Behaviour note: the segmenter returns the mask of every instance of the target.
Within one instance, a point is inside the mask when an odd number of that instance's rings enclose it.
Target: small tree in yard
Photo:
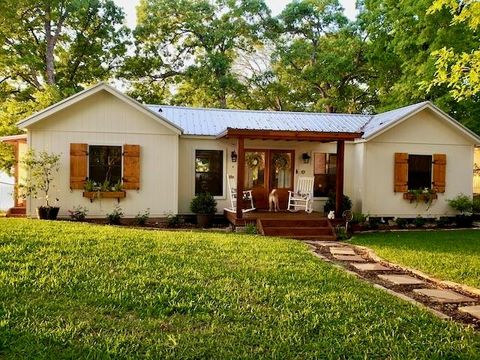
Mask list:
[[[37,199],[44,198],[44,206],[38,207],[39,217],[44,219],[41,215],[42,212],[46,214],[46,218],[51,218],[51,209],[57,209],[54,218],[56,218],[56,214],[58,214],[58,208],[52,207],[50,199],[50,193],[54,186],[53,181],[55,176],[59,170],[60,155],[49,153],[43,151],[37,154],[34,150],[29,150],[22,159],[21,163],[28,172],[28,176],[19,187],[22,191],[23,197],[31,196]]]

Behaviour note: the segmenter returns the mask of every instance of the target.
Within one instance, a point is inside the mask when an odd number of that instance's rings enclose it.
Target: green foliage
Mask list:
[[[472,212],[473,202],[473,201],[471,197],[464,194],[460,194],[455,197],[456,198],[451,199],[447,199],[447,202],[450,207],[457,211],[461,213],[461,214],[470,213]]]
[[[34,150],[29,150],[23,157],[20,164],[25,168],[29,175],[27,178],[23,179],[19,187],[20,192],[24,197],[31,196],[35,198],[44,198],[46,207],[50,207],[50,199],[49,194],[52,189],[53,191],[55,175],[58,173],[60,164],[60,155],[43,151],[37,154]]]
[[[217,207],[217,202],[211,194],[207,193],[200,193],[192,199],[190,205],[190,209],[193,213],[198,214],[215,214],[217,210],[216,205]]]
[[[406,228],[407,224],[408,224],[408,220],[404,218],[396,218],[395,221],[397,225],[401,228]]]
[[[325,204],[324,209],[325,213],[327,213],[333,210],[335,210],[336,200],[336,194],[332,191],[329,195],[328,199]],[[352,202],[350,198],[346,195],[344,195],[343,198],[341,209],[341,213],[342,213],[346,210],[350,210],[352,207]],[[340,215],[342,214],[338,214],[336,215]]]
[[[257,229],[256,224],[252,223],[249,223],[245,225],[244,232],[245,234],[249,234],[253,235],[257,234]]]
[[[338,240],[346,240],[350,238],[350,235],[348,234],[346,229],[345,226],[343,226],[337,225],[335,228],[335,233]]]
[[[43,222],[23,220],[0,219],[0,242],[5,250],[0,252],[2,270],[0,299],[2,316],[0,332],[3,359],[26,358],[35,359],[58,358],[162,358],[271,358],[273,353],[284,359],[324,359],[370,358],[413,359],[438,358],[473,359],[478,357],[479,335],[473,330],[450,321],[444,321],[421,308],[409,304],[352,276],[313,256],[304,243],[274,238],[222,233],[156,231],[138,230],[68,222]],[[473,233],[461,232],[456,240],[450,234],[444,234],[457,246],[440,253],[432,246],[430,256],[436,256],[435,267],[448,266],[443,260],[445,255],[457,257],[456,263],[448,263],[452,271],[461,267],[479,282],[478,241],[472,241]],[[463,255],[458,252],[467,242],[467,237],[471,246]],[[433,263],[426,254],[421,262]],[[423,240],[433,244],[428,233]],[[417,239],[412,245],[425,244]]]
[[[111,225],[119,225],[121,222],[121,220],[123,217],[124,216],[122,208],[117,205],[118,206],[115,206],[111,213],[107,213],[106,215],[107,223]]]
[[[368,214],[364,214],[359,212],[353,212],[353,217],[351,221],[349,222],[352,224],[364,224],[369,216]]]
[[[73,221],[84,221],[86,218],[88,211],[89,210],[85,207],[78,205],[80,206],[77,206],[73,207],[73,210],[68,210],[70,217]]]
[[[166,223],[168,228],[177,228],[182,226],[183,224],[184,226],[184,220],[180,215],[171,213],[167,215],[167,219]]]
[[[419,215],[415,218],[414,223],[417,228],[423,227],[426,223],[427,222],[426,219]]]
[[[476,196],[473,198],[472,205],[472,210],[474,214],[480,214],[480,196]]]
[[[354,243],[372,248],[378,256],[392,262],[416,269],[431,275],[436,278],[453,281],[479,288],[480,284],[480,254],[479,230],[469,230],[447,231],[441,230],[439,231],[420,231],[362,234],[357,236],[353,239]]]
[[[141,226],[145,226],[148,221],[150,217],[150,209],[147,209],[142,212],[139,212],[135,217],[135,224]]]

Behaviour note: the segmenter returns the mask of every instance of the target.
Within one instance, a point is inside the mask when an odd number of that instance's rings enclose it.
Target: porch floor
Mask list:
[[[256,224],[258,232],[263,235],[284,237],[302,240],[336,240],[334,229],[329,220],[322,214],[318,212],[313,212],[309,214],[303,211],[293,212],[286,211],[274,212],[258,210],[244,213],[242,219],[237,219],[236,214],[228,211],[224,211],[225,216],[233,226],[243,226],[250,223]]]

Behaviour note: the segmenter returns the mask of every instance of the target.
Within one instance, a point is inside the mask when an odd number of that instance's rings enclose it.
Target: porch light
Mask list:
[[[302,154],[302,157],[304,164],[308,164],[310,162],[311,156],[306,152]]]
[[[237,158],[238,158],[237,154],[234,149],[231,153],[231,161],[233,162],[237,162]]]

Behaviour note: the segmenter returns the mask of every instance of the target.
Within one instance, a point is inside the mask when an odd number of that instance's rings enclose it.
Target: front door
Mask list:
[[[244,190],[252,190],[256,209],[264,210],[269,208],[268,199],[268,195],[273,189],[277,189],[277,193],[279,196],[279,205],[281,210],[287,209],[288,195],[288,190],[293,190],[294,168],[294,150],[275,150],[245,149],[245,179]]]

